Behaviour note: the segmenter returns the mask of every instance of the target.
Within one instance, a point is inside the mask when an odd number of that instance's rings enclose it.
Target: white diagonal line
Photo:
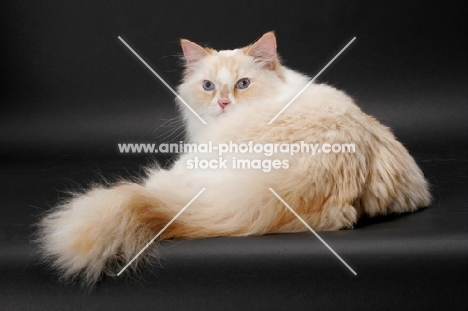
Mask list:
[[[203,124],[208,124],[201,117],[201,116],[194,111],[192,107],[191,108],[184,99],[178,94],[149,66],[123,39],[119,36],[119,40],[140,60],[160,81],[181,101]]]
[[[207,188],[203,188],[191,201],[187,203],[185,207],[182,208],[171,220],[166,226],[162,228],[156,236],[146,244],[134,258],[124,267],[121,270],[116,276],[120,276],[137,258],[155,241],[172,223],[190,206],[206,189]]]
[[[305,221],[287,204],[272,188],[267,188],[291,211],[311,232],[335,255],[354,275],[358,275],[357,274],[340,256],[322,239]]]
[[[334,58],[309,82],[309,83],[300,90],[298,94],[297,94],[283,107],[281,111],[276,114],[276,116],[269,121],[268,124],[272,124],[279,116],[282,113],[303,93],[318,77],[327,67],[333,63],[336,59],[356,38],[357,37],[354,37]]]

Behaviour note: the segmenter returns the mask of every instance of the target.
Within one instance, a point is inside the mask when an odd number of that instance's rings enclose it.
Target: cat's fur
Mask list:
[[[310,79],[282,65],[276,53],[276,39],[271,31],[251,45],[241,49],[222,51],[205,48],[187,40],[180,41],[186,61],[186,71],[178,92],[208,124],[205,125],[181,103],[177,103],[186,122],[188,137],[191,142],[271,142],[292,143],[302,141],[314,143],[355,143],[357,153],[280,155],[289,161],[289,169],[275,169],[268,173],[253,169],[247,170],[229,169],[205,170],[187,169],[187,160],[193,158],[218,158],[217,154],[183,154],[170,170],[153,169],[142,183],[122,183],[110,187],[102,186],[75,197],[52,210],[40,223],[39,241],[44,258],[66,278],[80,276],[85,283],[94,284],[103,273],[114,275],[203,188],[208,188],[158,239],[213,237],[218,236],[240,236],[284,232],[298,232],[308,230],[267,188],[272,188],[315,230],[335,230],[352,227],[362,214],[375,215],[413,211],[430,203],[428,186],[420,169],[404,147],[395,138],[389,129],[361,111],[347,95],[327,85],[312,85],[272,124],[267,124]],[[240,78],[250,78],[250,87],[242,90],[234,86]],[[217,86],[211,91],[203,90],[203,80],[211,80]],[[221,97],[231,101],[223,108],[217,103]],[[256,154],[256,158],[267,158],[263,155]],[[238,155],[228,154],[226,159]]]

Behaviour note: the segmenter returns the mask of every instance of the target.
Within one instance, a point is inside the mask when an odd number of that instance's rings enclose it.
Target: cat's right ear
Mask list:
[[[209,55],[209,53],[206,49],[195,43],[185,39],[181,39],[181,45],[183,52],[185,58],[187,63],[187,68],[193,68],[197,62],[201,60],[203,58]]]

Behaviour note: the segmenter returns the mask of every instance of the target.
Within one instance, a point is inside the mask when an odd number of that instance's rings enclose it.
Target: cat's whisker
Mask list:
[[[178,132],[182,129],[183,130],[183,126],[177,126],[179,127],[175,127],[161,135],[156,138],[160,140],[165,140],[170,138],[173,134]],[[177,136],[178,136],[181,134],[179,133]],[[181,132],[183,133],[183,131]]]
[[[177,138],[182,136],[183,138],[185,134],[185,132],[184,131],[180,131],[182,132],[178,132],[180,133],[178,134],[174,137],[172,138],[175,140],[177,140]]]
[[[176,117],[168,119],[161,119],[161,120],[165,121],[153,130],[153,134],[157,132],[159,129],[169,127],[180,126],[184,125],[185,122],[180,115]]]

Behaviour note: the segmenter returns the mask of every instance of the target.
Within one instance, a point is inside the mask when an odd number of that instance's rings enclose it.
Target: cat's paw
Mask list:
[[[358,219],[358,214],[357,209],[350,205],[346,205],[341,207],[332,207],[325,209],[322,213],[321,226],[320,230],[329,231],[352,228]]]

